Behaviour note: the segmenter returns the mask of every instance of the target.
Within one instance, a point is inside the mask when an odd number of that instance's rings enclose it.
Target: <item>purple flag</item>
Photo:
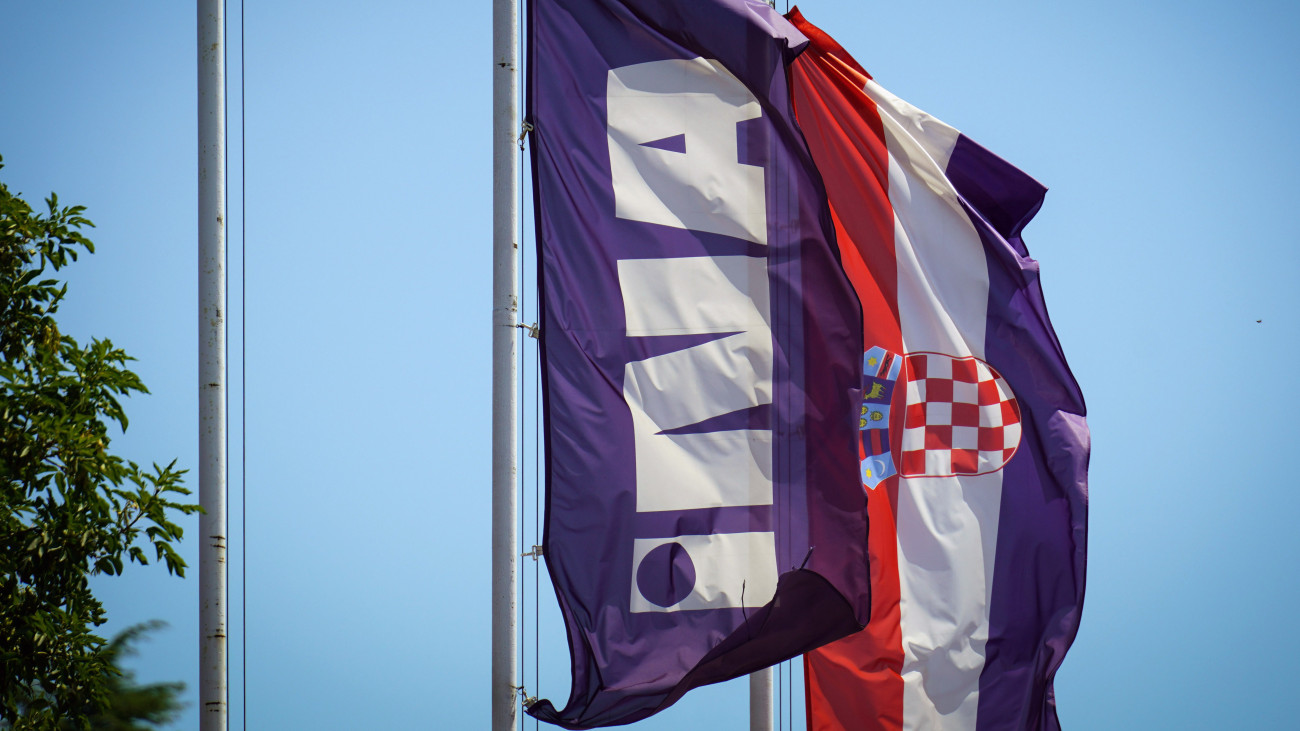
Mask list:
[[[829,208],[792,111],[785,68],[807,39],[762,1],[536,0],[530,4],[529,112],[540,267],[546,439],[546,559],[566,625],[574,671],[571,696],[562,711],[543,699],[527,709],[532,716],[573,729],[633,722],[671,705],[691,688],[744,675],[858,630],[869,615],[866,506],[858,456],[863,346],[860,307],[835,253]]]

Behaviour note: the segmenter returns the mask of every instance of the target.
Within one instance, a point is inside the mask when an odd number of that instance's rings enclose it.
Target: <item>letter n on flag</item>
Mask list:
[[[866,510],[858,453],[863,351],[860,307],[835,252],[829,208],[802,136],[795,127],[785,69],[807,39],[761,0],[535,0],[530,3],[528,96],[540,269],[546,444],[545,557],[568,633],[574,681],[564,709],[542,700],[527,709],[535,717],[573,729],[629,723],[668,707],[690,688],[747,674],[861,629],[870,610]]]
[[[805,655],[808,727],[811,731],[1058,729],[1052,679],[1077,631],[1084,590],[1089,437],[1083,400],[1048,319],[1034,262],[1019,234],[1038,209],[1046,190],[1035,181],[941,122],[883,90],[840,46],[794,11],[790,19],[812,42],[790,67],[797,117],[826,186],[843,262],[863,305],[865,382],[876,396],[862,402],[862,481],[868,486],[873,610],[866,630]]]

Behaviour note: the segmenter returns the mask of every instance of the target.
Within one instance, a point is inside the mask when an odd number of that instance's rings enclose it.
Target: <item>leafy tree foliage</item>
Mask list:
[[[60,207],[55,194],[46,201],[49,213],[38,213],[0,182],[0,717],[17,729],[91,728],[91,715],[108,707],[115,669],[113,647],[93,631],[106,621],[105,609],[90,591],[89,578],[97,574],[119,575],[127,563],[162,562],[172,574],[183,575],[185,563],[174,548],[183,531],[170,517],[199,510],[182,497],[189,494],[174,463],[147,469],[108,452],[112,434],[129,426],[121,399],[147,391],[140,379],[125,367],[131,358],[109,341],[96,339],[84,346],[59,331],[55,316],[68,288],[50,275],[76,260],[79,251],[94,253],[93,245],[80,231],[92,225],[81,206]]]
[[[87,709],[92,731],[148,731],[172,722],[183,708],[178,696],[185,688],[181,682],[137,685],[132,672],[120,669],[120,658],[135,654],[133,644],[146,632],[164,626],[160,621],[133,626],[114,637],[105,649],[104,656],[120,672],[111,672],[107,675],[108,703],[99,710]],[[76,729],[75,725],[64,723],[59,729]]]
[[[45,727],[62,731],[72,731],[89,727],[93,731],[153,731],[174,721],[185,705],[178,699],[185,686],[182,682],[141,685],[137,683],[132,672],[121,667],[121,658],[135,654],[134,643],[147,632],[165,626],[161,621],[132,626],[115,636],[103,649],[103,659],[107,661],[105,676],[106,702],[87,707],[73,717],[60,720],[45,719],[41,722]],[[35,718],[21,717],[17,726],[0,718],[0,731],[34,727]]]

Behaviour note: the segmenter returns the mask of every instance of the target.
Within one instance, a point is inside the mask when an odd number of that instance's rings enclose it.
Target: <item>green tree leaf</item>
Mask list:
[[[149,564],[145,546],[151,546],[170,573],[183,576],[185,563],[174,547],[183,531],[173,518],[196,512],[175,462],[147,470],[110,452],[110,423],[124,431],[129,423],[121,399],[148,392],[138,376],[125,367],[133,359],[106,339],[92,339],[87,346],[60,332],[55,317],[68,287],[51,275],[76,259],[79,251],[94,252],[93,245],[79,230],[93,226],[81,206],[61,207],[54,193],[46,201],[48,213],[40,214],[0,182],[0,729],[138,729],[123,707],[122,674],[115,661],[141,629],[109,644],[93,630],[107,620],[104,608],[89,588],[90,575],[120,575],[126,563]],[[173,711],[175,685],[145,693],[170,693]]]

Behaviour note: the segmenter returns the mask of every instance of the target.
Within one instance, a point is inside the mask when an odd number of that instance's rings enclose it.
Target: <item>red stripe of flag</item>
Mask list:
[[[858,93],[869,76],[835,41],[807,21],[795,10],[787,17],[812,42],[790,67],[796,116],[825,181],[842,263],[863,305],[864,347],[880,346],[893,353],[903,352],[897,305],[897,265],[894,248],[894,216],[888,196],[888,159],[882,122],[876,108]],[[868,494],[872,613],[867,629],[805,655],[805,679],[809,731],[901,731],[903,724],[903,654],[900,623],[900,596],[896,530],[897,477],[892,477]],[[903,408],[891,410],[890,434],[901,435]],[[853,159],[858,165],[821,166],[822,159]]]

